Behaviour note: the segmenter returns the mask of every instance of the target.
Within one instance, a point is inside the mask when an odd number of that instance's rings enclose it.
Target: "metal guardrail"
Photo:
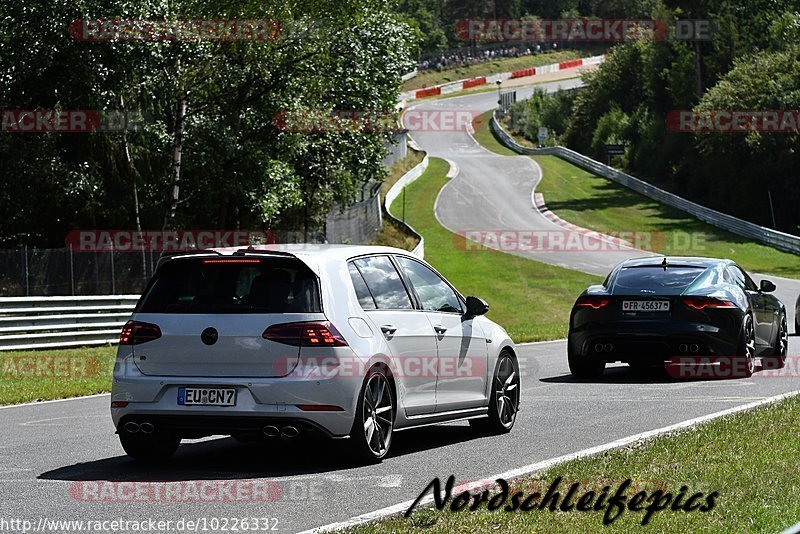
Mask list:
[[[561,146],[541,148],[526,147],[519,145],[500,124],[494,112],[490,124],[492,129],[502,144],[520,154],[535,155],[554,155],[588,171],[611,180],[647,197],[685,212],[707,223],[739,235],[790,253],[800,254],[800,237],[764,227],[712,209],[693,202],[663,190],[628,174],[622,172],[567,148]]]
[[[391,214],[390,209],[392,203],[400,194],[403,188],[410,184],[420,177],[428,167],[429,161],[427,153],[421,162],[402,176],[387,192],[385,196],[384,203],[387,215],[394,221],[406,229],[412,235],[419,239],[417,246],[412,250],[412,254],[422,259],[424,258],[424,237],[413,229],[411,226]]]
[[[127,320],[139,299],[139,295],[113,295],[107,296],[0,297],[0,351],[61,348],[117,343],[121,328]]]

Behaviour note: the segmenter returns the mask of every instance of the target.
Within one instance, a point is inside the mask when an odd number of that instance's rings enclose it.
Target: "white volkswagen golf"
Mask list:
[[[466,419],[482,433],[505,433],[513,427],[520,400],[520,374],[513,343],[503,328],[484,317],[489,305],[474,296],[465,298],[428,264],[402,250],[384,247],[324,245],[278,245],[186,253],[163,258],[121,335],[114,373],[111,412],[122,446],[131,457],[146,460],[166,459],[176,451],[181,439],[216,435],[292,439],[308,432],[319,432],[332,438],[350,438],[354,452],[364,461],[380,461],[389,451],[394,431],[440,422]]]

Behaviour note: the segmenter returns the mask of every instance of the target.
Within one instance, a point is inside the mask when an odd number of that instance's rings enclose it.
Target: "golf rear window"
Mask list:
[[[666,270],[660,266],[622,268],[616,276],[615,287],[621,289],[651,290],[656,291],[660,289],[678,290],[688,287],[707,270],[702,267],[692,267],[670,266]]]
[[[181,314],[204,313],[312,313],[321,311],[317,278],[301,261],[290,258],[207,258],[177,259],[164,264],[150,284],[137,310],[142,313],[166,313]]]

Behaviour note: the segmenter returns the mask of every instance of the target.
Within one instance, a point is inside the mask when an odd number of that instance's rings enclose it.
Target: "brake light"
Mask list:
[[[575,304],[576,307],[590,307],[593,309],[599,309],[604,307],[610,303],[611,299],[610,297],[596,296],[583,296],[579,297]]]
[[[202,261],[205,264],[217,264],[221,263],[226,264],[247,264],[260,263],[261,260],[257,259],[207,259]]]
[[[329,321],[321,321],[319,322],[303,322],[279,324],[270,326],[263,332],[262,337],[268,340],[289,345],[307,347],[324,347],[347,346],[347,342]]]
[[[122,345],[136,345],[160,338],[161,334],[159,326],[154,324],[129,320],[123,327],[120,336],[119,343]]]
[[[688,307],[696,310],[700,310],[708,308],[734,308],[737,306],[730,301],[708,297],[683,297],[683,303]]]

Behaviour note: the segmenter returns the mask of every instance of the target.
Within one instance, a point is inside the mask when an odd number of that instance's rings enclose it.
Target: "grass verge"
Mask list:
[[[795,523],[800,515],[800,487],[795,459],[800,452],[800,444],[795,438],[800,419],[800,398],[794,397],[778,403],[704,424],[692,430],[661,437],[589,458],[569,462],[535,475],[512,482],[509,495],[521,490],[525,496],[536,491],[544,494],[555,477],[564,477],[559,489],[562,497],[573,482],[582,482],[578,495],[592,489],[599,493],[605,485],[610,485],[612,493],[626,478],[633,481],[627,498],[641,490],[652,496],[655,491],[669,492],[673,504],[683,485],[688,486],[683,503],[696,491],[706,496],[716,491],[715,506],[709,511],[674,511],[669,507],[652,515],[646,528],[641,525],[646,512],[625,510],[609,527],[603,524],[604,510],[584,512],[573,510],[566,512],[534,509],[528,512],[488,511],[484,503],[478,511],[440,512],[432,508],[418,510],[408,519],[396,518],[347,530],[351,533],[370,534],[407,531],[411,526],[428,533],[471,532],[631,532],[640,530],[652,532],[778,532]]]
[[[706,256],[732,259],[749,271],[800,279],[800,257],[763,245],[705,223],[686,213],[655,201],[611,181],[588,172],[555,156],[531,156],[542,167],[543,177],[536,190],[543,194],[548,208],[565,220],[582,227],[620,236],[642,248],[665,254]],[[484,114],[474,122],[476,140],[488,149],[502,155],[516,155],[498,141],[489,127],[490,114]]]
[[[492,115],[492,111],[480,115],[473,120],[473,127],[474,131],[473,136],[479,144],[492,152],[502,155],[518,156],[518,154],[509,148],[499,142],[492,131],[489,123]]]
[[[0,353],[0,404],[12,404],[64,398],[109,392],[116,350],[115,345],[98,347],[54,350],[14,351]]]
[[[732,259],[749,271],[772,274],[785,277],[800,278],[800,257],[753,241],[707,224],[683,212],[643,196],[604,178],[598,177],[554,156],[533,156],[543,170],[543,178],[537,189],[544,197],[549,209],[573,224],[608,233],[635,232],[641,240],[640,247],[665,254],[706,256]]]
[[[491,75],[502,72],[509,72],[578,58],[583,56],[578,51],[568,50],[569,51],[550,52],[538,55],[507,58],[503,58],[491,61],[486,61],[467,66],[449,69],[421,71],[418,75],[403,84],[403,91],[408,91],[474,77]]]
[[[428,169],[419,179],[406,188],[408,196],[405,220],[425,238],[425,258],[464,293],[485,298],[491,306],[489,317],[505,327],[515,342],[521,342],[560,338],[566,335],[570,310],[575,298],[587,285],[598,282],[601,278],[477,246],[439,225],[434,215],[434,204],[439,191],[448,181],[446,174],[450,166],[443,159],[431,158]],[[393,213],[397,216],[400,204],[399,198],[393,205]]]

